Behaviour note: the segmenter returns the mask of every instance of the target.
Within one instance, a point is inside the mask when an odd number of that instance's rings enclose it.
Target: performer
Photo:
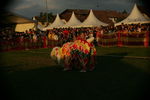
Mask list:
[[[67,70],[72,70],[72,61],[74,60],[78,60],[78,61],[80,65],[81,72],[85,72],[89,69],[91,72],[94,68],[95,60],[96,53],[96,49],[92,43],[92,42],[94,39],[94,37],[90,37],[92,38],[86,39],[88,40],[78,39],[73,42],[68,42],[66,43],[60,48],[57,47],[57,49],[55,48],[54,47],[51,53],[51,55],[52,59],[56,60],[57,59],[60,64],[61,60],[63,60],[64,64],[64,68],[65,72]],[[89,62],[89,66],[88,64]]]

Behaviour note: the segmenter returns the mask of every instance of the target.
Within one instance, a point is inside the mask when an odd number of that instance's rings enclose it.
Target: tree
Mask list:
[[[41,22],[48,22],[46,21],[51,22],[54,20],[54,16],[52,12],[48,13],[44,12],[40,12],[40,15],[39,15],[37,20]],[[48,17],[48,21],[47,19]]]
[[[40,12],[40,17],[44,16],[43,15],[43,12]]]
[[[49,13],[48,14],[48,21],[51,22],[53,21],[54,17],[53,13],[51,12]]]
[[[123,9],[122,14],[127,14],[127,12],[128,11],[124,10]]]

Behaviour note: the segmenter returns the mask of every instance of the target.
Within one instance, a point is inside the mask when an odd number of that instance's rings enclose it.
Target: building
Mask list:
[[[23,31],[31,29],[35,28],[36,24],[36,21],[33,20],[22,16],[16,14],[11,12],[6,11],[2,11],[0,23],[1,23],[0,26],[0,30],[10,29],[15,31],[18,32],[25,32]]]

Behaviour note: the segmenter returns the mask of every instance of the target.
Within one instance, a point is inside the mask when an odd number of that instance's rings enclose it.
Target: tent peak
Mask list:
[[[116,23],[115,26],[120,25],[122,23],[127,24],[131,24],[144,23],[150,23],[150,19],[148,17],[144,17],[147,16],[142,13],[141,12],[135,3],[134,6],[131,11],[128,17],[120,22]]]

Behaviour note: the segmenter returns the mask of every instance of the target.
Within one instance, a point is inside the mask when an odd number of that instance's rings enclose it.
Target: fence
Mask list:
[[[150,35],[149,32],[131,32],[127,33],[117,32],[118,33],[104,34],[100,36],[98,41],[96,42],[100,45],[99,46],[107,47],[106,46],[112,47],[110,46],[116,46],[120,47],[127,46],[138,46],[149,47],[149,39]],[[24,38],[19,37],[14,39],[0,39],[0,51],[18,50],[32,49],[41,48],[51,48],[55,46],[61,46],[63,44],[63,40],[62,39],[56,40],[52,39],[48,39],[45,35],[45,37],[40,37],[35,40],[34,39]]]
[[[139,46],[148,47],[149,45],[149,34],[150,36],[149,32],[131,32],[125,33],[121,32],[117,32],[117,33],[106,34],[102,35],[99,37],[99,41],[97,41],[99,46],[104,46],[102,47],[109,46],[116,46],[120,47],[125,46]]]

